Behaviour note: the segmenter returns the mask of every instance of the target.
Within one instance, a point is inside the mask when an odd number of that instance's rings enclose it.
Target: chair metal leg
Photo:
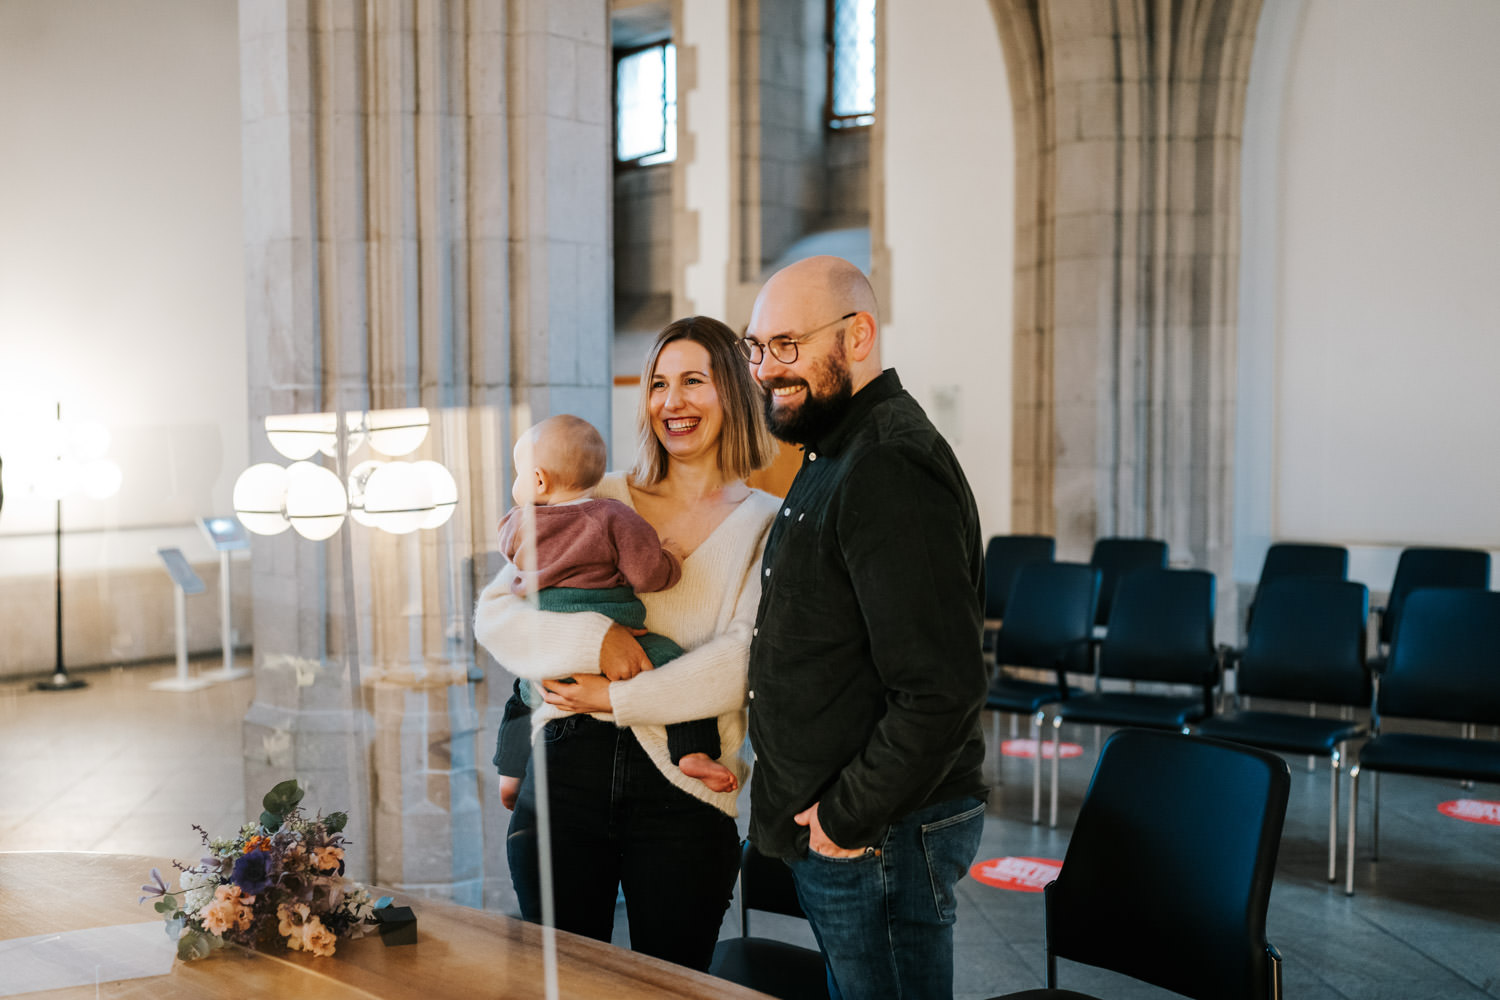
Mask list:
[[[1346,896],[1354,895],[1354,875],[1353,871],[1355,858],[1356,826],[1358,791],[1359,765],[1356,760],[1349,773],[1350,791],[1347,823],[1346,864]]]
[[[1336,866],[1337,844],[1337,820],[1339,793],[1339,775],[1345,744],[1341,742],[1333,751],[1330,757],[1330,779],[1331,783],[1330,794],[1328,866],[1328,882],[1333,883],[1337,882]]]
[[[1062,718],[1058,715],[1054,715],[1052,719],[1053,732],[1052,739],[1052,747],[1050,809],[1049,828],[1056,828],[1058,812],[1058,796],[1059,762],[1061,756],[1060,743],[1060,730],[1062,723]]]
[[[1033,715],[1031,722],[1031,728],[1032,738],[1035,745],[1033,757],[1032,774],[1032,821],[1034,825],[1040,823],[1041,785],[1041,727],[1045,714],[1040,710]]]
[[[1308,773],[1313,773],[1315,770],[1316,759],[1314,755],[1309,754],[1307,758],[1307,767]],[[1309,703],[1308,708],[1308,713],[1309,717],[1316,717],[1316,703]]]
[[[1372,862],[1378,862],[1379,852],[1379,819],[1380,797],[1380,774],[1378,771],[1373,775],[1372,784]]]

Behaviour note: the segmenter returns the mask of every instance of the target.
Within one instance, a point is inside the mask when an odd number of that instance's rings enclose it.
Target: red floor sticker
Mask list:
[[[1021,857],[1005,857],[976,863],[970,870],[970,876],[981,883],[1003,889],[1025,892],[1041,892],[1047,883],[1054,881],[1061,869],[1061,861],[1052,859]]]
[[[1493,825],[1500,825],[1500,801],[1461,799],[1439,803],[1438,812],[1450,817],[1471,822]]]
[[[1012,739],[1001,742],[1001,753],[1007,756],[1029,758],[1036,756],[1037,750],[1037,741],[1029,739]],[[1061,759],[1069,759],[1082,756],[1083,749],[1079,743],[1064,742],[1059,745]],[[1053,757],[1052,741],[1043,741],[1041,745],[1041,756],[1049,761]]]

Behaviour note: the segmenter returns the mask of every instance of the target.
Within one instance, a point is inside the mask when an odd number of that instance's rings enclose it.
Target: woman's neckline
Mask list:
[[[740,480],[737,484],[744,489],[744,494],[736,500],[726,502],[731,507],[718,522],[698,544],[681,559],[684,563],[712,542],[727,523],[746,507],[746,503],[757,490]],[[636,488],[631,484],[629,472],[620,473],[626,504],[634,511],[640,513],[636,501]],[[655,496],[642,491],[643,496]]]

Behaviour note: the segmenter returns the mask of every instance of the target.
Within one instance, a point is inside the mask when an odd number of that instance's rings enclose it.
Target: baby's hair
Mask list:
[[[592,490],[602,479],[606,469],[607,456],[605,443],[600,433],[589,422],[571,414],[560,414],[543,420],[533,428],[536,465],[554,475],[560,487],[573,490]]]

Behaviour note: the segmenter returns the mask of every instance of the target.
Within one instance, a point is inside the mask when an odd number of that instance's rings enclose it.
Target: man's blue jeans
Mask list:
[[[977,797],[964,797],[916,810],[891,826],[876,855],[847,859],[830,858],[810,852],[806,858],[789,858],[801,904],[810,921],[829,968],[830,994],[835,1000],[911,1000],[918,997],[951,1000],[953,989],[953,927],[956,915],[956,884],[967,872],[977,853],[983,828],[984,802]]]

